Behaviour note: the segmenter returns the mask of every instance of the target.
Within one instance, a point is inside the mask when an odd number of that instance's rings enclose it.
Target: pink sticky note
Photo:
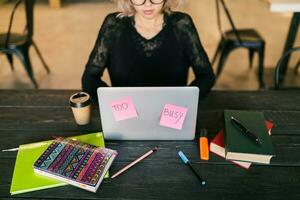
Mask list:
[[[130,97],[125,97],[121,99],[115,100],[110,102],[109,104],[113,113],[115,120],[118,121],[127,119],[132,118],[138,117],[137,112],[134,105],[131,97],[129,96]]]
[[[185,119],[186,115],[188,109],[187,108],[174,105],[170,104],[165,104],[164,108],[161,115],[160,124],[162,126],[164,126],[181,130]]]

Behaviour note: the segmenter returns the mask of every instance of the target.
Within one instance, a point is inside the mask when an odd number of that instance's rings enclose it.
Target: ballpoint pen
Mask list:
[[[231,121],[235,127],[236,127],[245,135],[254,142],[258,144],[262,144],[261,140],[255,135],[247,128],[243,125],[238,120],[232,116],[231,117]]]
[[[180,152],[179,150],[178,154],[182,161],[189,166],[192,171],[200,181],[201,185],[201,186],[205,186],[206,185],[206,181],[203,180],[194,168],[188,159],[181,150]]]

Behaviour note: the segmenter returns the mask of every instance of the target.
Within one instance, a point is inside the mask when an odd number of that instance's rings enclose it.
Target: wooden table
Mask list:
[[[292,48],[296,38],[300,21],[300,0],[267,0],[270,4],[270,8],[271,12],[292,12],[293,16],[291,20],[289,29],[288,33],[284,47],[282,54],[282,56],[283,56],[285,52]],[[286,75],[285,74],[287,70],[290,57],[292,55],[288,55],[284,61],[282,63],[282,75]]]
[[[107,146],[117,150],[119,154],[110,171],[114,172],[154,146],[159,146],[159,151],[132,169],[115,179],[104,181],[96,194],[85,191],[71,186],[67,186],[22,194],[11,197],[9,191],[16,156],[17,152],[0,152],[0,171],[1,175],[0,200],[15,199],[107,199],[152,199],[278,199],[300,199],[300,91],[274,91],[238,92],[214,91],[205,100],[199,104],[199,114],[197,124],[197,129],[208,128],[210,139],[222,126],[222,114],[224,109],[237,109],[263,111],[267,120],[273,120],[275,125],[272,138],[277,157],[273,158],[270,165],[253,164],[249,170],[245,170],[211,153],[209,161],[199,161],[197,141],[106,141]],[[75,124],[72,114],[68,105],[68,97],[76,91],[50,90],[1,90],[0,95],[0,149],[12,148],[21,144],[48,139],[53,135],[69,136],[98,131],[101,127],[98,108],[94,108],[92,121],[90,125],[80,127]],[[207,182],[207,187],[201,188],[197,179],[186,165],[182,164],[177,155],[180,149],[196,164],[196,168]]]

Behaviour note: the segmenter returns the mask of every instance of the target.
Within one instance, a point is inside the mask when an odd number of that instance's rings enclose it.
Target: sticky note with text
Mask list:
[[[135,107],[131,97],[129,96],[120,99],[109,102],[110,107],[113,113],[114,117],[116,121],[119,121],[131,118],[135,118],[139,116],[138,115]]]
[[[188,109],[184,107],[174,105],[170,104],[165,104],[165,105],[162,112],[160,121],[160,125],[180,130],[182,129],[184,121],[186,117],[187,111]]]

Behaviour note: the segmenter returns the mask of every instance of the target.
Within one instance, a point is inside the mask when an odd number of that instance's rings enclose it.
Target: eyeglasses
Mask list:
[[[132,4],[136,6],[140,6],[145,4],[147,0],[130,0]],[[151,0],[149,1],[153,4],[160,4],[164,2],[166,0]]]

